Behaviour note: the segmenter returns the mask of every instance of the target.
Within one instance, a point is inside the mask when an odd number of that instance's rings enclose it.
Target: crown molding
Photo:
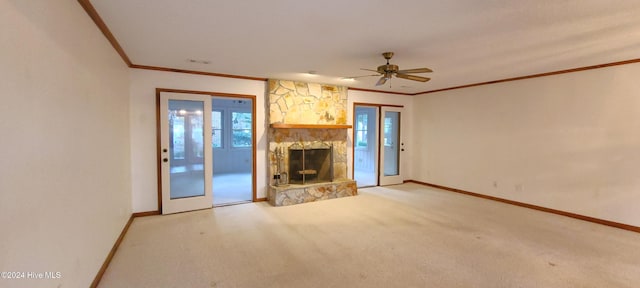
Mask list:
[[[589,66],[568,69],[536,74],[529,75],[503,79],[476,83],[456,86],[445,88],[426,91],[413,94],[414,95],[419,95],[439,92],[472,87],[492,84],[515,81],[536,78],[556,75],[570,73],[578,72],[597,69],[621,65],[631,64],[640,62],[640,58],[627,60],[607,63]]]
[[[160,71],[182,73],[193,74],[209,76],[221,77],[241,79],[250,80],[262,81],[266,81],[269,79],[265,78],[237,75],[217,73],[200,71],[171,68],[164,67],[150,66],[133,64],[129,66],[130,68],[139,69],[151,70]]]

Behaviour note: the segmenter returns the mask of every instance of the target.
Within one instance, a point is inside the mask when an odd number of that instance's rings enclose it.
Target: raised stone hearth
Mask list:
[[[284,206],[311,202],[342,197],[353,196],[357,195],[357,189],[355,180],[343,179],[331,182],[301,185],[275,186],[270,186],[268,194],[269,203],[274,206]]]

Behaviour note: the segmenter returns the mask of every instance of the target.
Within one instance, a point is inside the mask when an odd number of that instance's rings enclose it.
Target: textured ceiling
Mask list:
[[[433,1],[416,0],[378,1],[374,0],[324,1],[277,0],[270,1],[149,0],[92,0],[91,2],[133,64],[255,77],[298,80],[343,85],[357,88],[408,93],[414,93],[470,84],[640,58],[640,1],[564,0],[515,1],[511,0],[480,1],[476,0]],[[372,74],[359,68],[373,69],[386,62],[380,54],[391,50],[396,53],[391,62],[403,69],[426,67],[433,69],[433,73],[416,75],[432,77],[431,81],[424,83],[394,78],[383,86],[375,86],[378,77],[363,77],[349,83],[340,77]],[[206,60],[211,64],[191,63],[187,59]],[[316,71],[316,75],[307,75],[307,71]]]

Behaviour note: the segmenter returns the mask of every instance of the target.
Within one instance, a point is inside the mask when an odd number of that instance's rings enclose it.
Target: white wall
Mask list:
[[[157,162],[156,139],[156,88],[164,88],[252,95],[256,96],[257,176],[257,198],[266,197],[267,176],[266,153],[267,140],[265,118],[266,108],[265,104],[266,82],[260,81],[239,79],[149,70],[131,69],[130,103],[131,107],[130,121],[131,137],[132,202],[134,212],[157,211]]]
[[[455,90],[416,96],[414,103],[414,128],[414,145],[422,148],[414,151],[412,164],[415,180],[451,187],[636,226],[640,226],[640,178],[638,174],[640,168],[640,63],[580,72]]]
[[[414,110],[413,103],[415,96],[410,96],[382,93],[354,90],[348,90],[347,124],[353,125],[353,119],[354,103],[361,103],[385,105],[399,105],[404,106],[404,113],[402,113],[401,140],[404,143],[405,151],[401,153],[401,159],[400,168],[402,176],[406,180],[413,179],[412,167],[411,163],[414,151],[418,147],[410,143],[414,143],[412,130],[414,126],[412,122]],[[352,178],[353,169],[352,165],[353,161],[353,129],[348,129],[348,138],[347,143],[348,149],[348,168],[347,175]]]
[[[0,87],[2,101],[0,107],[0,271],[35,272],[61,272],[61,279],[38,280],[30,279],[14,280],[0,279],[0,287],[88,287],[98,271],[131,214],[130,186],[128,68],[95,25],[76,1],[11,1],[1,0],[0,7]]]

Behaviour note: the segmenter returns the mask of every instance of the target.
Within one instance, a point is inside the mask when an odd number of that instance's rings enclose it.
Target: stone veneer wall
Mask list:
[[[342,86],[338,86],[282,80],[269,80],[269,99],[270,119],[269,123],[298,124],[346,124],[347,118],[347,88]]]
[[[282,80],[269,80],[269,103],[270,119],[269,124],[277,123],[288,124],[346,124],[347,110],[347,87]],[[314,142],[319,141],[332,145],[334,149],[334,179],[347,179],[347,129],[279,129],[269,128],[269,181],[273,180],[273,175],[277,173],[277,161],[275,153],[276,149],[282,148],[285,157],[281,167],[281,171],[286,171],[288,166],[288,147],[295,143],[301,143],[306,146]]]

